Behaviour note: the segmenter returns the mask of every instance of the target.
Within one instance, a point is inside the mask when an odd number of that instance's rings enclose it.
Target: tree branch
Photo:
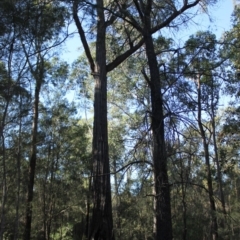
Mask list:
[[[94,72],[95,70],[95,66],[94,61],[91,54],[89,46],[87,42],[85,34],[80,21],[78,15],[78,5],[77,0],[74,0],[73,5],[72,12],[73,10],[73,17],[79,33],[80,38],[82,43],[87,57],[90,65],[91,71]]]
[[[131,162],[119,169],[114,172],[109,173],[111,174],[115,174],[125,169],[126,168],[130,167],[132,165],[141,163],[145,163],[151,166],[152,168],[153,166],[154,165],[150,162],[146,160],[142,161],[141,160],[137,161]]]
[[[168,18],[163,22],[160,24],[154,27],[150,30],[151,34],[155,33],[156,32],[164,27],[168,25],[176,18],[184,12],[190,8],[191,8],[197,5],[200,1],[201,0],[197,0],[190,4],[188,4],[187,5],[188,1],[184,1],[184,5],[183,6],[180,10],[176,11],[174,11],[174,13]]]
[[[144,17],[140,7],[137,0],[133,0],[134,3],[138,12],[140,17],[142,21],[143,23],[144,21]]]
[[[125,52],[114,59],[111,63],[107,64],[106,68],[107,72],[110,72],[111,71],[119,65],[125,60],[132,54],[140,48],[144,43],[144,39],[141,39],[137,44]]]

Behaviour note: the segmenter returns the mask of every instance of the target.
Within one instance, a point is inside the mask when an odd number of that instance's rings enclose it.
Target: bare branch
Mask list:
[[[119,65],[125,60],[132,54],[140,48],[144,43],[144,39],[142,38],[137,44],[125,52],[114,59],[111,63],[107,64],[106,68],[107,72],[110,72],[111,71]]]
[[[151,31],[152,34],[156,32],[164,27],[168,26],[171,22],[184,12],[189,9],[197,5],[201,0],[197,0],[190,4],[188,4],[187,5],[188,1],[184,1],[184,5],[183,6],[180,10],[176,11],[174,11],[174,13],[163,22],[160,24],[152,28]]]
[[[80,38],[82,43],[87,57],[90,65],[91,71],[94,72],[95,70],[95,66],[94,61],[91,54],[89,46],[87,42],[85,34],[80,21],[78,15],[78,4],[76,0],[74,0],[73,5],[73,9],[72,7],[73,13],[73,17],[79,33]]]
[[[126,168],[128,168],[132,165],[136,164],[145,163],[151,166],[152,168],[153,166],[153,165],[150,161],[144,160],[145,161],[140,160],[138,161],[131,162],[124,166],[114,172],[109,173],[111,174],[115,174],[125,169]]]

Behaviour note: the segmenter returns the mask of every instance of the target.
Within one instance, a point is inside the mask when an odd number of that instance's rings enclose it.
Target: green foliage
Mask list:
[[[0,222],[3,239],[21,239],[24,228],[25,197],[27,189],[28,166],[31,146],[33,91],[39,76],[37,69],[43,67],[42,84],[40,95],[39,122],[37,142],[37,157],[33,204],[32,239],[74,239],[73,231],[87,216],[91,191],[89,184],[91,176],[91,157],[92,119],[84,121],[82,109],[92,116],[93,88],[94,80],[90,72],[86,57],[83,53],[70,67],[57,52],[62,48],[55,48],[61,41],[63,27],[67,26],[69,14],[68,1],[64,6],[62,1],[39,1],[21,0],[13,1],[1,0],[0,5],[0,15],[2,24],[0,30],[0,163],[1,187],[6,181],[6,193],[0,191],[1,213],[4,213],[4,222]],[[210,167],[219,226],[219,239],[239,239],[240,166],[239,162],[240,146],[240,109],[237,101],[233,102],[224,110],[218,110],[219,103],[227,105],[227,100],[222,100],[223,94],[230,95],[237,99],[239,95],[239,8],[236,8],[233,17],[233,27],[219,40],[209,31],[202,31],[190,36],[182,46],[177,46],[173,39],[165,38],[165,32],[154,35],[154,45],[158,61],[164,105],[166,150],[168,155],[168,172],[171,191],[172,218],[174,239],[201,239],[210,237],[210,226],[211,214],[209,206],[207,175],[202,141],[200,137],[197,120],[197,90],[200,86],[202,93],[202,120],[210,151]],[[151,113],[149,83],[147,79],[149,72],[145,49],[144,46],[124,62],[108,74],[108,109],[109,153],[111,169],[112,199],[114,222],[115,240],[153,239],[155,210],[154,205],[152,152]],[[141,18],[131,0],[121,7],[126,11],[118,18],[108,19],[108,10],[104,11],[109,25],[107,29],[107,63],[111,62],[119,55],[132,48],[140,38],[141,33],[130,24],[130,14],[135,17],[137,23],[141,25]],[[226,216],[222,213],[219,195],[219,180],[216,166],[211,119],[216,120],[216,137],[227,212]],[[154,18],[153,25],[161,23],[174,9],[172,3],[154,1],[152,14]],[[92,27],[90,32],[85,31],[91,50],[95,48],[94,38],[90,39],[95,31],[90,13],[95,14],[95,5],[81,1],[80,9],[85,11],[81,20],[87,19]],[[114,12],[117,7],[116,2],[110,1],[108,7]],[[180,21],[186,21],[186,15]],[[77,102],[69,102],[72,98]],[[214,107],[214,115],[210,110]]]

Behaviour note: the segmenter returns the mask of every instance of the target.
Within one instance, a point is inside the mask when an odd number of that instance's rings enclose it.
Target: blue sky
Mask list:
[[[231,15],[234,9],[233,5],[235,0],[221,0],[213,6],[209,7],[208,11],[208,15],[203,13],[193,19],[193,20],[185,30],[175,33],[170,37],[177,39],[181,42],[186,40],[189,36],[195,33],[200,30],[204,31],[207,30],[211,31],[217,35],[217,38],[220,38],[224,31],[230,30],[231,24]],[[72,38],[68,39],[66,43],[66,50],[63,55],[66,61],[72,63],[80,55],[82,51],[81,44],[78,34],[77,34]],[[70,30],[72,31],[77,30],[73,23]],[[212,19],[210,21],[209,15]]]
[[[176,44],[177,43],[183,44],[187,40],[190,35],[194,34],[198,31],[204,31],[208,30],[216,34],[217,38],[220,38],[223,33],[231,28],[231,17],[234,8],[233,3],[234,0],[221,0],[213,6],[209,7],[208,11],[208,15],[203,13],[194,18],[192,22],[186,27],[180,31],[176,32],[170,31],[171,36],[167,36],[174,39]],[[75,36],[67,40],[66,45],[66,49],[62,55],[65,61],[69,62],[70,64],[79,57],[83,50],[81,44],[78,34],[75,34]],[[75,99],[74,91],[68,96],[70,101]],[[76,31],[76,27],[73,23],[70,27],[70,32]],[[194,10],[199,9],[198,7]],[[209,15],[211,18],[210,20]],[[169,30],[168,33],[169,35]]]
[[[200,20],[202,20],[203,21],[199,23],[202,25],[202,28],[208,29],[215,33],[219,38],[223,32],[229,30],[231,27],[231,16],[233,12],[234,8],[234,0],[219,0],[218,3],[211,7],[209,7],[209,15],[212,19],[214,21],[210,22],[209,17],[205,15],[199,16]]]

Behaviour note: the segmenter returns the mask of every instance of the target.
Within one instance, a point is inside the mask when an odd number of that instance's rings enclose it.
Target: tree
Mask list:
[[[224,41],[217,41],[214,35],[208,32],[199,32],[191,37],[183,46],[176,46],[174,40],[163,37],[169,27],[181,29],[191,16],[186,14],[186,10],[204,2],[144,1],[90,1],[80,0],[68,1],[2,0],[0,4],[0,15],[4,26],[0,30],[0,145],[1,204],[0,239],[81,239],[86,237],[90,239],[184,239],[239,239],[239,166],[238,161],[239,143],[238,73],[238,57],[237,53],[238,17],[232,30],[224,36]],[[61,30],[67,22],[65,7],[71,6],[71,12],[85,51],[74,64],[73,72],[69,75],[70,66],[55,55],[65,37]],[[219,108],[223,91],[237,100],[222,112]],[[94,102],[94,124],[82,118],[82,103],[90,109]],[[74,100],[70,103],[74,92]]]
[[[153,136],[153,158],[155,186],[156,202],[156,239],[172,239],[171,207],[170,200],[170,190],[168,181],[166,148],[164,126],[164,115],[163,92],[162,93],[163,86],[163,82],[160,77],[159,69],[156,50],[154,44],[154,39],[152,35],[161,29],[172,24],[177,24],[177,20],[180,15],[186,18],[181,21],[187,21],[187,15],[184,15],[184,12],[200,3],[199,0],[194,1],[190,3],[187,1],[180,6],[176,6],[171,2],[163,3],[150,0],[145,3],[141,1],[133,1],[133,4],[117,4],[122,14],[122,18],[135,28],[143,36],[149,68],[149,78],[146,73],[144,74],[149,86],[151,93],[151,128]]]
[[[92,205],[93,203],[91,218],[88,227],[88,239],[105,239],[107,240],[114,239],[112,216],[111,190],[110,179],[110,173],[108,145],[107,108],[107,72],[112,70],[116,67],[141,46],[143,42],[141,40],[135,45],[131,44],[129,49],[119,55],[111,62],[107,64],[106,41],[106,33],[107,29],[115,20],[117,16],[108,13],[107,20],[105,14],[105,1],[99,0],[96,5],[89,3],[84,3],[79,4],[78,1],[74,1],[73,6],[73,17],[89,63],[90,69],[95,81],[94,98],[94,111],[93,134],[92,152],[93,156],[92,165],[92,178],[90,183],[92,191]],[[95,39],[96,43],[95,60],[92,56],[85,34],[83,27],[78,15],[78,7],[81,6],[87,13],[90,9],[90,13],[96,12],[95,26],[96,31],[96,35]],[[110,2],[109,9],[114,9],[115,7]],[[90,17],[95,16],[94,14],[89,16]]]
[[[6,211],[5,206],[8,200],[8,192],[7,188],[8,184],[8,180],[7,173],[9,169],[7,162],[11,157],[9,154],[9,149],[11,148],[11,144],[6,143],[13,141],[10,130],[12,128],[18,128],[17,122],[20,121],[21,123],[24,116],[29,109],[26,106],[29,102],[30,95],[26,89],[21,86],[20,75],[18,79],[12,79],[12,69],[7,70],[2,62],[0,66],[0,70],[1,82],[0,86],[1,108],[1,127],[0,133],[2,157],[2,191],[1,218],[0,239],[2,239],[4,231],[6,227]],[[19,165],[20,157],[18,154],[17,164],[13,163],[15,167]],[[21,135],[21,127],[19,130]],[[18,175],[20,170],[19,168],[18,168]],[[18,201],[17,201],[17,208],[19,203]],[[19,187],[16,188],[19,190]],[[18,144],[21,145],[21,143]],[[20,149],[19,152],[20,155]]]
[[[17,41],[21,46],[26,59],[31,77],[34,79],[35,83],[34,95],[33,114],[31,149],[31,154],[29,163],[28,184],[26,204],[26,211],[25,228],[24,239],[30,239],[31,232],[32,212],[32,206],[35,172],[37,157],[37,144],[38,130],[39,108],[39,99],[41,88],[45,79],[45,60],[44,58],[48,52],[57,42],[60,29],[63,25],[64,9],[59,7],[58,3],[52,2],[42,2],[38,3],[25,1],[20,3],[17,5],[12,5],[14,15],[15,14],[20,13],[15,23],[16,25],[16,29],[19,35]],[[50,45],[45,45],[46,42],[50,42]],[[50,21],[52,25],[49,25]]]
[[[219,88],[221,83],[220,80],[223,76],[223,72],[219,74],[219,68],[224,63],[225,59],[220,58],[217,51],[217,44],[215,36],[208,32],[198,32],[195,36],[191,36],[185,45],[185,53],[187,64],[185,61],[185,70],[183,71],[184,75],[192,81],[191,85],[196,88],[195,97],[192,93],[190,101],[195,105],[196,113],[193,113],[193,118],[197,121],[199,134],[202,138],[203,150],[206,167],[207,186],[209,197],[209,203],[211,211],[211,235],[212,239],[218,239],[218,226],[216,202],[214,198],[214,192],[211,159],[211,153],[210,146],[213,145],[214,153],[214,161],[216,164],[216,169],[219,186],[220,198],[221,200],[223,213],[226,215],[225,203],[222,184],[222,179],[218,155],[215,119],[216,117],[215,113],[217,110],[219,98]]]

